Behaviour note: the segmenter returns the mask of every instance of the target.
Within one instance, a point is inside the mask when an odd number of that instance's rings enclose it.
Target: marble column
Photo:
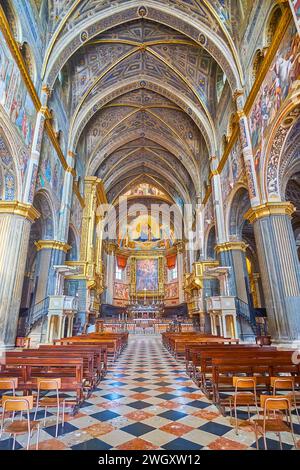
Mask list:
[[[260,204],[261,199],[257,177],[255,167],[252,145],[251,137],[248,119],[244,111],[245,100],[246,98],[244,92],[240,90],[237,90],[234,95],[234,99],[236,100],[237,113],[239,120],[240,136],[243,156],[247,179],[250,202],[252,207]]]
[[[255,291],[255,307],[258,308],[262,308],[264,305],[264,301],[261,283],[261,277],[260,273],[253,273],[252,277]]]
[[[109,243],[106,248],[107,252],[107,258],[106,279],[106,303],[112,305],[113,303],[114,290],[115,272],[115,251],[116,247],[114,243]]]
[[[31,150],[31,154],[28,163],[24,192],[24,201],[28,203],[32,203],[33,201],[35,189],[37,175],[40,157],[41,148],[45,124],[45,119],[51,119],[51,115],[49,109],[47,108],[47,104],[50,93],[49,89],[45,86],[42,86],[41,101],[42,106],[40,110],[37,115]]]
[[[217,243],[223,243],[226,241],[225,226],[225,220],[224,215],[222,193],[221,182],[221,178],[219,173],[217,169],[218,163],[218,159],[214,156],[210,158],[211,166],[212,177],[211,179],[213,200],[215,216],[216,226],[216,233]]]
[[[37,250],[37,266],[39,279],[36,292],[35,303],[42,301],[46,297],[50,295],[54,295],[56,278],[56,273],[54,267],[55,266],[63,265],[65,260],[66,253],[71,248],[66,243],[54,240],[40,240],[35,243]]]
[[[226,242],[216,246],[216,253],[219,258],[221,267],[222,266],[230,267],[231,269],[228,280],[229,290],[229,295],[235,296],[242,300],[243,302],[248,303],[248,294],[249,290],[246,284],[248,277],[246,263],[246,253],[247,245],[241,241],[237,241],[235,242]]]
[[[300,279],[299,264],[291,221],[291,216],[295,209],[289,202],[274,202],[264,204],[249,210],[245,216],[253,225],[257,249],[263,288],[267,311],[269,332],[276,343],[300,343]]]
[[[12,202],[0,201],[0,307],[0,346],[10,347],[14,346],[16,337],[19,313],[25,269],[30,231],[31,225],[40,215],[37,210],[30,205],[20,203],[16,201]]]
[[[63,189],[61,203],[59,224],[58,233],[58,239],[61,241],[66,243],[68,241],[69,225],[70,217],[72,202],[73,188],[73,184],[75,173],[74,167],[75,165],[75,155],[73,152],[69,151],[67,155],[67,162],[68,166],[65,172]]]
[[[179,304],[181,304],[185,302],[184,289],[184,257],[183,259],[184,253],[184,243],[182,242],[178,242],[177,247],[177,270],[178,284],[179,300]]]

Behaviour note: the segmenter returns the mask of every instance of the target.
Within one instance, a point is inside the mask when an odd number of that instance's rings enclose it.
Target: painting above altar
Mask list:
[[[157,291],[159,286],[159,272],[158,259],[136,259],[136,292],[149,291]]]

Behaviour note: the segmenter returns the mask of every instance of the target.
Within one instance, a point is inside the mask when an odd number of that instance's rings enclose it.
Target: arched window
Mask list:
[[[226,75],[220,67],[217,68],[216,79],[216,94],[217,102],[218,104],[221,98],[222,94],[222,93],[226,83],[227,78]]]
[[[9,0],[2,0],[1,3],[3,9],[10,26],[12,32],[15,39],[18,41],[20,37],[20,33],[18,20],[14,10]]]
[[[271,14],[267,23],[265,35],[265,46],[268,47],[271,45],[274,36],[282,16],[282,10],[281,8],[278,4],[273,10]]]
[[[28,72],[32,81],[35,82],[36,75],[36,71],[35,62],[31,51],[29,46],[27,42],[24,42],[22,46],[21,52]]]
[[[253,85],[257,77],[262,65],[264,57],[264,53],[260,50],[258,50],[255,54],[253,61],[252,70],[251,84]]]

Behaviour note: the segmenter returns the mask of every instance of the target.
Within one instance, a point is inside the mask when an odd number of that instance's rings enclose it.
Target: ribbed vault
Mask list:
[[[82,175],[97,175],[102,179],[109,201],[114,201],[127,190],[133,182],[149,182],[162,187],[171,199],[179,204],[195,202],[197,197],[202,197],[208,184],[209,170],[209,156],[218,154],[218,143],[216,126],[217,78],[222,73],[233,91],[241,87],[243,76],[234,41],[234,23],[224,16],[223,2],[162,0],[141,2],[133,1],[114,1],[78,0],[74,2],[51,2],[50,18],[53,34],[47,49],[43,69],[44,81],[51,87],[60,86],[61,77],[69,76],[62,98],[68,101],[70,123],[69,138],[69,150],[75,152],[77,161],[76,169],[82,169]]]

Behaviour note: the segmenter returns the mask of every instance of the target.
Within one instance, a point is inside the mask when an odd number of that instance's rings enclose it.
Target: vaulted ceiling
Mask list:
[[[183,1],[159,0],[142,2],[133,0],[106,1],[92,0],[62,1],[53,0],[51,13],[52,35],[47,49],[43,72],[44,81],[51,87],[58,87],[69,114],[70,124],[69,149],[74,150],[86,175],[97,175],[103,180],[109,201],[113,201],[134,183],[147,182],[163,188],[171,199],[182,204],[196,201],[196,197],[204,195],[209,173],[209,156],[217,154],[218,145],[216,127],[216,81],[221,72],[227,79],[232,91],[242,86],[243,76],[234,42],[236,25],[230,16],[232,12],[227,1],[187,0]]]

